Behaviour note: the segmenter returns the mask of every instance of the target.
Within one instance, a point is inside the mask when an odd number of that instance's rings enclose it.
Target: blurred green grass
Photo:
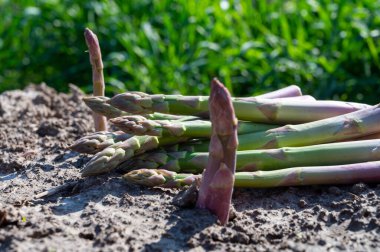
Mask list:
[[[66,91],[69,82],[78,85],[88,92],[91,90],[91,71],[83,35],[84,28],[89,27],[98,35],[102,48],[108,94],[129,90],[160,93],[207,94],[209,90],[208,85],[212,77],[217,76],[227,85],[234,95],[244,96],[261,93],[291,84],[298,84],[307,93],[322,99],[337,99],[359,101],[375,104],[379,102],[380,90],[380,62],[379,58],[380,16],[380,1],[368,0],[357,1],[341,0],[332,1],[301,0],[297,1],[267,0],[246,1],[176,0],[93,1],[45,0],[38,1],[20,0],[16,1],[0,0],[0,91],[21,88],[31,82],[39,83],[43,81],[61,91]]]

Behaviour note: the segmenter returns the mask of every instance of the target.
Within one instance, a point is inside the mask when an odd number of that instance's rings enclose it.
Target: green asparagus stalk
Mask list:
[[[138,115],[133,115],[131,116],[124,116],[111,119],[110,122],[118,128],[123,131],[130,134],[141,135],[164,136],[187,136],[195,138],[210,137],[211,135],[211,122],[203,120],[195,120],[182,122],[178,121],[160,120],[150,120]],[[262,131],[279,127],[276,125],[271,125],[240,121],[238,124],[238,133],[243,134]]]
[[[337,101],[279,101],[267,99],[265,100],[249,101],[235,97],[233,104],[237,118],[240,120],[262,123],[276,124],[293,123],[304,123],[332,117],[352,112],[361,109],[370,107],[369,105],[359,104],[353,104]],[[135,114],[147,114],[157,112],[172,114],[191,115],[203,117],[208,116],[208,97],[204,96],[159,95],[150,95],[139,92],[131,92],[116,95],[107,102],[117,108],[124,111]]]
[[[279,98],[290,97],[297,97],[302,96],[301,88],[295,85],[291,85],[284,88],[267,93],[261,95],[255,96],[256,98],[269,99]]]
[[[368,161],[376,161],[380,160],[380,140],[376,139],[374,140],[369,140],[333,143],[309,146],[301,147],[288,147],[277,149],[261,150],[237,151],[236,171],[241,171],[272,170],[301,166],[343,165],[342,164],[356,163]],[[168,152],[162,150],[158,151],[145,153],[129,160],[120,167],[124,171],[138,168],[161,169],[184,173],[201,173],[207,164],[209,154],[205,152],[180,151]]]
[[[206,208],[216,215],[223,226],[228,222],[233,189],[234,177],[236,166],[236,151],[238,143],[237,138],[237,121],[229,92],[215,77],[211,83],[211,91],[209,101],[210,118],[212,125],[212,131],[209,149],[209,158],[201,179],[198,196],[196,204],[197,208]]]
[[[177,143],[187,141],[189,138],[181,137],[169,137],[161,138],[153,136],[134,136],[124,141],[116,143],[108,147],[94,155],[94,156],[87,164],[81,172],[83,176],[88,176],[102,174],[110,171],[116,167],[123,162],[134,156],[145,152],[146,151],[158,148],[158,147]]]
[[[116,143],[117,142],[124,141],[132,137],[133,135],[125,133],[121,131],[111,132],[103,131],[99,131],[83,137],[79,139],[72,145],[69,148],[74,151],[81,153],[94,154]]]
[[[91,110],[108,118],[114,118],[129,115],[131,114],[111,106],[108,102],[110,98],[102,96],[92,96],[90,97],[84,97],[83,100],[85,103]],[[187,116],[183,116],[167,114],[158,113],[154,113],[152,117],[147,116],[149,115],[144,115],[144,117],[157,120],[179,120],[183,121],[195,119],[197,117]],[[295,97],[283,98],[285,99],[310,100],[315,99],[310,96],[299,96]],[[247,97],[241,99],[246,99],[247,101],[252,100],[256,101],[255,98],[251,98]]]
[[[323,185],[324,184],[349,184],[361,182],[368,183],[380,183],[380,161],[374,161],[368,162],[342,165],[328,166],[297,167],[271,171],[239,172],[235,173],[234,182],[234,187],[257,188],[266,188],[288,186]],[[132,171],[122,177],[129,182],[146,186],[174,187],[181,187],[192,184],[196,181],[200,179],[200,175],[187,174],[183,174],[165,170],[140,169]]]
[[[83,100],[88,107],[94,112],[105,116],[108,118],[114,118],[131,115],[129,113],[120,110],[114,107],[107,103],[111,99],[103,96],[95,96],[93,97],[84,97]],[[140,115],[152,120],[170,120],[187,121],[194,120],[200,118],[193,116],[184,116],[167,114],[159,113],[155,113],[151,114]]]
[[[97,37],[90,29],[86,28],[84,33],[86,44],[87,44],[90,58],[90,62],[92,66],[93,91],[93,96],[104,96],[104,92],[105,88],[103,72],[103,64],[101,56],[101,52],[99,42]],[[107,131],[107,123],[106,118],[102,115],[97,113],[93,113],[94,122],[96,131]]]
[[[268,130],[264,132],[251,133],[238,136],[239,143],[238,150],[273,149],[284,147],[292,147],[312,145],[355,139],[380,132],[380,104],[379,104],[372,107],[339,116],[308,123],[296,125],[287,125],[277,128]],[[206,140],[203,144],[196,145],[195,152],[206,152],[208,147]]]
[[[95,97],[84,97],[83,99],[87,106],[95,112],[105,116],[108,118],[113,118],[122,116],[130,114],[111,106],[107,103],[110,98],[102,96]],[[279,98],[287,97],[293,99],[293,98],[298,99],[306,100],[315,99],[310,96],[302,96],[302,94],[299,87],[295,85],[291,85],[291,86],[271,92],[256,97],[260,97],[268,99]],[[179,120],[183,118],[183,117],[173,115],[169,115],[161,114],[162,116],[161,118],[157,116],[155,119],[158,120]],[[241,98],[249,100],[253,97]]]
[[[257,101],[269,99],[277,101],[313,101],[317,100],[312,96],[308,95],[300,95],[302,96],[288,97],[273,98],[269,98],[251,97],[243,97],[239,98],[240,100],[249,101]]]

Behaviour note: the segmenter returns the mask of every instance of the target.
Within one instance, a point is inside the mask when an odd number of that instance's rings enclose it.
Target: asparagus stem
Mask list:
[[[363,141],[342,142],[302,147],[288,147],[277,149],[261,150],[239,151],[237,153],[236,171],[273,170],[301,166],[336,165],[380,160],[380,140],[365,140]],[[137,156],[122,165],[123,171],[139,168],[160,169],[164,169],[177,172],[201,173],[206,166],[209,155],[207,152],[195,153],[191,151],[181,151],[167,152],[162,150],[154,152],[147,153]]]
[[[200,208],[205,208],[216,214],[221,224],[225,225],[228,221],[233,188],[234,176],[236,165],[236,151],[238,143],[237,138],[237,121],[229,92],[217,79],[213,79],[211,83],[211,91],[209,103],[210,117],[212,124],[212,132],[209,150],[209,158],[206,168],[203,173],[196,205]]]
[[[130,134],[141,135],[166,136],[187,136],[195,138],[210,137],[211,135],[211,122],[203,120],[196,120],[180,122],[181,121],[157,120],[157,121],[146,119],[145,117],[137,115],[125,116],[111,119],[110,122],[123,131]],[[243,134],[261,131],[275,128],[279,126],[273,125],[261,124],[249,122],[244,122],[240,121],[238,125],[238,133]]]
[[[119,131],[115,132],[99,131],[86,136],[79,139],[72,145],[69,148],[74,151],[81,153],[94,154],[116,143],[117,142],[124,141],[132,137],[132,135],[124,133],[125,132]]]
[[[95,154],[93,158],[87,164],[81,172],[82,176],[86,176],[97,175],[103,173],[108,172],[117,167],[118,165],[134,156],[156,148],[162,146],[179,143],[188,140],[188,138],[173,137],[161,138],[153,136],[134,136],[124,141],[116,143]]]
[[[257,188],[265,188],[287,186],[300,186],[311,185],[334,184],[349,184],[361,182],[368,183],[380,183],[380,161],[374,161],[372,162],[367,162],[351,164],[330,166],[297,167],[271,171],[239,172],[235,173],[234,182],[234,187]],[[177,174],[179,173],[163,170],[142,169],[131,171],[122,177],[129,182],[149,186],[174,187],[180,187],[193,184],[201,175],[185,174]]]
[[[114,118],[129,115],[129,113],[116,108],[107,103],[111,99],[103,96],[93,96],[91,97],[84,97],[83,100],[85,103],[91,110],[108,118]],[[185,121],[193,119],[197,117],[187,116],[182,116],[166,114],[158,113],[154,113],[155,116],[154,119],[159,120],[178,120]],[[311,96],[304,95],[306,96],[301,96],[284,98],[282,99],[305,100],[316,100]],[[246,98],[242,98],[240,99],[253,100],[257,101],[253,98],[248,97]]]
[[[301,88],[295,85],[290,85],[290,86],[274,91],[257,96],[255,97],[258,98],[271,99],[276,98],[291,97],[295,97],[302,96]]]
[[[102,96],[99,96],[95,97],[84,97],[83,100],[88,107],[93,111],[97,113],[105,116],[108,118],[114,118],[131,115],[130,114],[124,111],[118,109],[114,107],[107,103],[107,102],[110,98]],[[147,119],[156,120],[169,120],[188,121],[198,119],[200,118],[193,116],[187,116],[175,115],[159,113],[152,113],[154,114],[150,114],[140,115],[146,117]]]
[[[97,37],[90,29],[86,28],[84,34],[89,53],[90,62],[92,66],[93,91],[93,96],[104,96],[105,86],[103,72],[103,64],[101,56],[101,52],[99,42]],[[96,131],[107,131],[107,122],[105,117],[100,114],[93,113],[94,122]]]
[[[269,99],[277,101],[312,101],[316,101],[316,100],[313,96],[307,95],[303,95],[299,96],[289,97],[271,98],[262,98],[255,96],[257,97],[249,97],[239,98],[240,100],[251,101],[257,101]]]
[[[354,104],[337,101],[303,101],[285,100],[279,101],[267,99],[247,100],[239,98],[234,98],[233,104],[236,115],[239,120],[251,121],[253,122],[274,124],[295,123],[304,123],[332,117],[352,112],[361,109],[370,107],[369,105],[361,104]],[[131,92],[116,95],[108,101],[111,105],[121,110],[136,114],[140,114],[157,112],[184,115],[191,115],[203,117],[208,116],[208,97],[202,96],[161,95],[150,95],[139,92]]]
[[[283,147],[293,147],[320,144],[353,139],[373,134],[380,132],[380,104],[379,104],[372,107],[339,116],[308,123],[296,125],[287,125],[277,128],[268,130],[264,132],[251,133],[238,136],[239,143],[238,150],[272,149]],[[203,152],[207,151],[207,141],[203,144],[197,145],[195,149],[196,152]]]

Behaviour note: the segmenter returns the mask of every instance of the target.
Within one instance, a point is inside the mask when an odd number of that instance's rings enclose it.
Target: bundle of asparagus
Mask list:
[[[128,173],[123,176],[127,181],[150,186],[180,187],[200,182],[200,191],[197,203],[198,207],[205,207],[217,214],[222,224],[228,221],[228,211],[234,182],[236,187],[270,187],[334,183],[373,182],[380,182],[380,109],[380,104],[373,106],[350,102],[315,100],[312,96],[303,95],[298,87],[294,85],[256,97],[240,97],[230,98],[228,92],[218,80],[213,79],[210,98],[206,96],[150,95],[139,92],[128,92],[109,98],[102,96],[84,97],[84,102],[91,108],[95,115],[97,130],[106,129],[105,118],[120,131],[99,131],[78,140],[70,148],[81,153],[95,154],[82,171],[83,176],[102,174],[116,168]],[[89,42],[90,59],[94,69],[94,86],[102,80],[99,70],[103,65],[99,63],[100,49],[97,40],[91,37],[92,33],[86,30],[86,38]]]

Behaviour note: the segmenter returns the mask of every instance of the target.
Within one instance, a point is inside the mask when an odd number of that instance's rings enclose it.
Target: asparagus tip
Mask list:
[[[164,184],[168,181],[166,177],[172,177],[176,174],[174,172],[158,169],[138,169],[140,170],[136,170],[129,172],[122,177],[129,182],[136,184],[152,187],[159,186]]]

